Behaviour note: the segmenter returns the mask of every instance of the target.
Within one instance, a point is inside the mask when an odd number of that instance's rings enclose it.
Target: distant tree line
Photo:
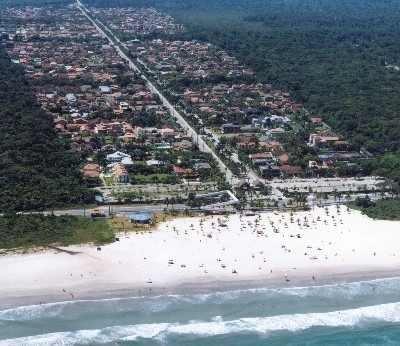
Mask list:
[[[398,136],[400,129],[400,69],[400,47],[398,43],[400,39],[400,2],[393,0],[285,0],[202,0],[85,0],[88,4],[102,7],[113,6],[154,6],[172,15],[187,28],[187,32],[177,38],[196,39],[211,42],[225,49],[255,70],[260,81],[270,82],[279,88],[290,91],[297,101],[304,102],[307,108],[315,114],[320,115],[339,132],[350,139],[357,148],[363,147],[377,154],[400,149],[400,140]]]
[[[72,1],[74,0],[0,0],[0,8],[3,7],[17,7],[32,6],[36,7],[45,6],[57,6],[68,5],[74,2]]]

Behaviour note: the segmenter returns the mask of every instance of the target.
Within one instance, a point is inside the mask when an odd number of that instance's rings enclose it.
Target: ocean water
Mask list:
[[[400,278],[387,279],[311,287],[247,289],[201,294],[165,295],[76,301],[27,306],[0,311],[0,346],[27,345],[175,345],[207,346],[232,345],[248,346],[277,345],[400,345]]]

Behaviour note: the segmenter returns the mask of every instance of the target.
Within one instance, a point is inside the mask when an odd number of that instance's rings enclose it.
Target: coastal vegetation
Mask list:
[[[36,102],[29,84],[25,78],[22,67],[12,63],[4,49],[0,46],[0,138],[0,212],[12,212],[34,210],[52,209],[68,205],[92,202],[93,194],[84,186],[79,168],[81,160],[79,156],[70,150],[68,141],[57,136],[51,116],[44,112]]]
[[[387,177],[393,180],[396,184],[400,184],[400,155],[399,151],[394,153],[387,153],[380,157],[370,160],[363,162],[364,170],[369,174],[373,174]]]
[[[23,215],[7,215],[0,218],[0,249],[26,248],[39,247],[51,245],[60,245],[64,246],[68,245],[86,243],[103,244],[111,242],[115,239],[114,231],[108,221],[102,220],[93,220],[84,217],[66,216]]]
[[[375,219],[386,220],[400,220],[400,198],[392,199],[384,199],[373,202],[367,198],[359,198],[355,203],[356,208],[360,209],[364,215],[365,214],[371,218]]]

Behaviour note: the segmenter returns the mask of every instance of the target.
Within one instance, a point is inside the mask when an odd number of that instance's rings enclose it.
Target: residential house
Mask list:
[[[101,172],[101,168],[100,165],[93,163],[87,163],[82,169],[82,173],[85,178],[99,178]]]
[[[112,168],[112,174],[115,182],[118,183],[128,183],[129,181],[129,176],[126,168],[123,164],[119,163],[115,164],[114,164]]]
[[[276,177],[280,177],[281,175],[281,170],[279,166],[272,165],[268,165],[266,166],[262,166],[258,167],[258,169],[260,173],[263,178],[270,179]]]

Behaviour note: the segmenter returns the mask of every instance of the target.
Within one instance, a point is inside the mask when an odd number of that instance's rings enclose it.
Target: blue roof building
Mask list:
[[[133,212],[135,213],[130,213],[126,216],[129,218],[130,222],[140,224],[149,224],[153,222],[153,213],[149,212]]]

